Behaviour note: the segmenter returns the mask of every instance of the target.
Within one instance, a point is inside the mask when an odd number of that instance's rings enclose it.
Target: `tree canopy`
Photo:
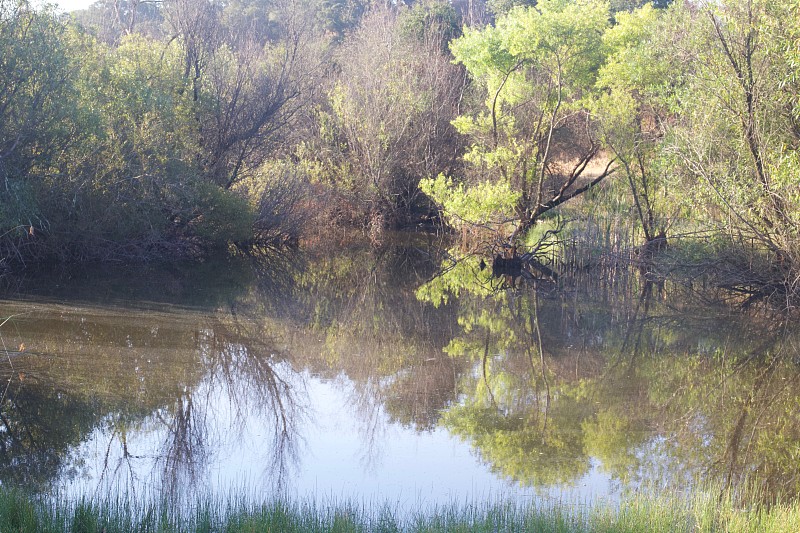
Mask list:
[[[583,231],[605,217],[623,217],[632,226],[630,247],[651,242],[659,250],[672,235],[712,234],[765,263],[777,263],[776,277],[789,285],[800,264],[798,173],[800,141],[800,35],[797,0],[644,3],[596,0],[553,0],[452,4],[431,0],[401,3],[260,0],[214,1],[100,0],[86,10],[64,15],[24,0],[0,0],[0,248],[5,266],[43,260],[74,261],[199,256],[214,248],[286,245],[335,224],[355,226],[376,244],[386,230],[442,223],[461,232],[460,236],[540,250],[536,237]]]

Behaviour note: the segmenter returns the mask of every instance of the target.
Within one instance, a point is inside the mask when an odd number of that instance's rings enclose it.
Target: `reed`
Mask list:
[[[375,505],[276,500],[265,503],[257,503],[241,498],[197,502],[188,509],[179,509],[169,503],[140,505],[119,499],[100,501],[56,501],[28,496],[19,490],[0,488],[0,531],[50,533],[223,532],[233,533],[246,532],[510,532],[528,531],[561,533],[572,532],[686,532],[708,531],[784,533],[800,531],[800,505],[796,503],[776,503],[770,506],[742,505],[740,495],[720,497],[716,490],[705,490],[686,495],[653,491],[647,491],[623,497],[620,503],[596,503],[589,505],[567,502],[546,505],[506,503],[477,503],[433,507],[404,515],[388,504]]]

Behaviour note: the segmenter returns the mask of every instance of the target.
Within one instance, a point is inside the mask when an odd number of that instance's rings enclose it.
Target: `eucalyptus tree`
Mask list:
[[[458,117],[454,123],[459,132],[466,136],[471,144],[464,158],[468,166],[463,176],[453,177],[440,176],[423,182],[423,189],[442,205],[452,220],[514,225],[509,231],[511,240],[519,238],[547,212],[592,188],[613,172],[610,161],[592,171],[592,164],[599,160],[601,144],[596,137],[594,121],[585,103],[594,86],[598,70],[606,56],[602,36],[609,23],[608,3],[597,0],[545,0],[532,7],[516,7],[497,19],[494,25],[479,29],[466,29],[464,35],[450,44],[456,61],[464,65],[485,98],[480,107]]]

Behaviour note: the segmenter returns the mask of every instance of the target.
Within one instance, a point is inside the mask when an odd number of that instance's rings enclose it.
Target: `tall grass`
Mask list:
[[[349,503],[319,505],[313,501],[295,502],[280,500],[257,504],[243,499],[198,502],[192,510],[179,510],[169,504],[140,504],[120,500],[67,502],[33,498],[17,490],[0,488],[0,532],[73,533],[216,532],[434,532],[671,532],[721,531],[730,532],[800,532],[800,504],[779,503],[768,507],[743,507],[736,504],[733,497],[719,498],[716,491],[699,491],[688,497],[649,491],[624,497],[618,505],[599,503],[591,506],[563,503],[548,506],[507,503],[482,503],[442,506],[403,515],[389,505],[374,507]]]

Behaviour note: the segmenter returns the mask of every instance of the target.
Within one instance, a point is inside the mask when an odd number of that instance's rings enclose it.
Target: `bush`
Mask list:
[[[201,182],[196,184],[188,191],[191,196],[187,199],[190,215],[189,226],[192,234],[203,240],[205,244],[214,247],[223,246],[228,243],[249,241],[253,234],[254,213],[246,198],[232,191],[224,189],[211,183]]]

